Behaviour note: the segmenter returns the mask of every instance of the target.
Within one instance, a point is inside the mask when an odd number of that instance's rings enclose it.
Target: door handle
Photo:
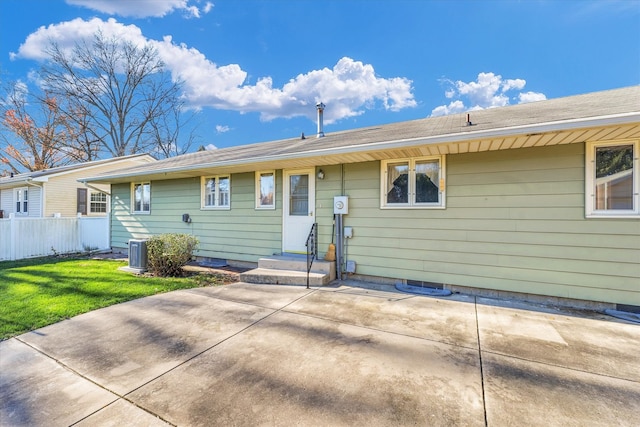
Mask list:
[[[313,211],[309,212],[309,216],[313,216],[313,212],[311,212]]]

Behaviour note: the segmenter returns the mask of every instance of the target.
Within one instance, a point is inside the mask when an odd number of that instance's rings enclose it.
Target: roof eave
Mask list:
[[[238,159],[205,163],[162,169],[163,170],[135,172],[84,178],[77,180],[83,183],[94,182],[101,182],[105,183],[130,178],[141,178],[162,173],[166,175],[174,173],[194,171],[207,168],[236,166],[251,163],[264,163],[314,157],[383,150],[426,145],[461,143],[482,139],[501,138],[518,135],[545,133],[578,129],[600,127],[640,122],[640,112],[632,112],[603,116],[541,123],[530,125],[522,125],[473,131],[473,130],[426,137],[421,137],[378,142],[332,148],[324,148],[293,153],[265,156],[249,161],[245,159]]]
[[[0,182],[0,188],[11,188],[21,184],[26,184],[32,181],[34,179],[30,176],[25,176],[27,177],[11,178],[4,182]]]

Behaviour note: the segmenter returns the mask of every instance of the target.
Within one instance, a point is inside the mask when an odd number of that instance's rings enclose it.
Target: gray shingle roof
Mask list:
[[[338,150],[342,153],[375,149],[382,144],[393,141],[400,145],[420,140],[427,144],[429,140],[445,137],[452,141],[460,142],[477,139],[479,135],[490,136],[494,133],[504,135],[521,133],[525,130],[535,130],[536,126],[554,124],[559,129],[571,123],[618,116],[618,121],[635,122],[640,111],[640,86],[624,88],[511,106],[468,112],[472,126],[467,125],[467,113],[428,118],[332,133],[328,132],[324,138],[317,138],[313,135],[304,139],[294,138],[191,153],[128,169],[124,171],[115,171],[99,177],[92,177],[88,181],[102,181],[124,176],[137,177],[182,171],[219,167],[230,164],[253,163],[268,159],[289,159],[326,153]]]
[[[0,185],[8,185],[17,182],[22,182],[29,179],[44,177],[66,172],[112,163],[143,156],[152,157],[148,154],[136,154],[132,155],[79,163],[62,166],[36,171],[31,171],[14,175],[12,176],[0,178]]]

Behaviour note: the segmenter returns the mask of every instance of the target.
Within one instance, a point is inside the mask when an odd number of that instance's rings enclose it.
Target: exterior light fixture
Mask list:
[[[317,178],[320,180],[323,180],[325,176],[324,170],[320,169],[317,174]]]

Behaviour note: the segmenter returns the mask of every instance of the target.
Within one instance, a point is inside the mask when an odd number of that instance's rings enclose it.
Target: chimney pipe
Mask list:
[[[323,124],[323,113],[325,106],[326,105],[321,102],[316,105],[317,109],[317,138],[324,137]]]

